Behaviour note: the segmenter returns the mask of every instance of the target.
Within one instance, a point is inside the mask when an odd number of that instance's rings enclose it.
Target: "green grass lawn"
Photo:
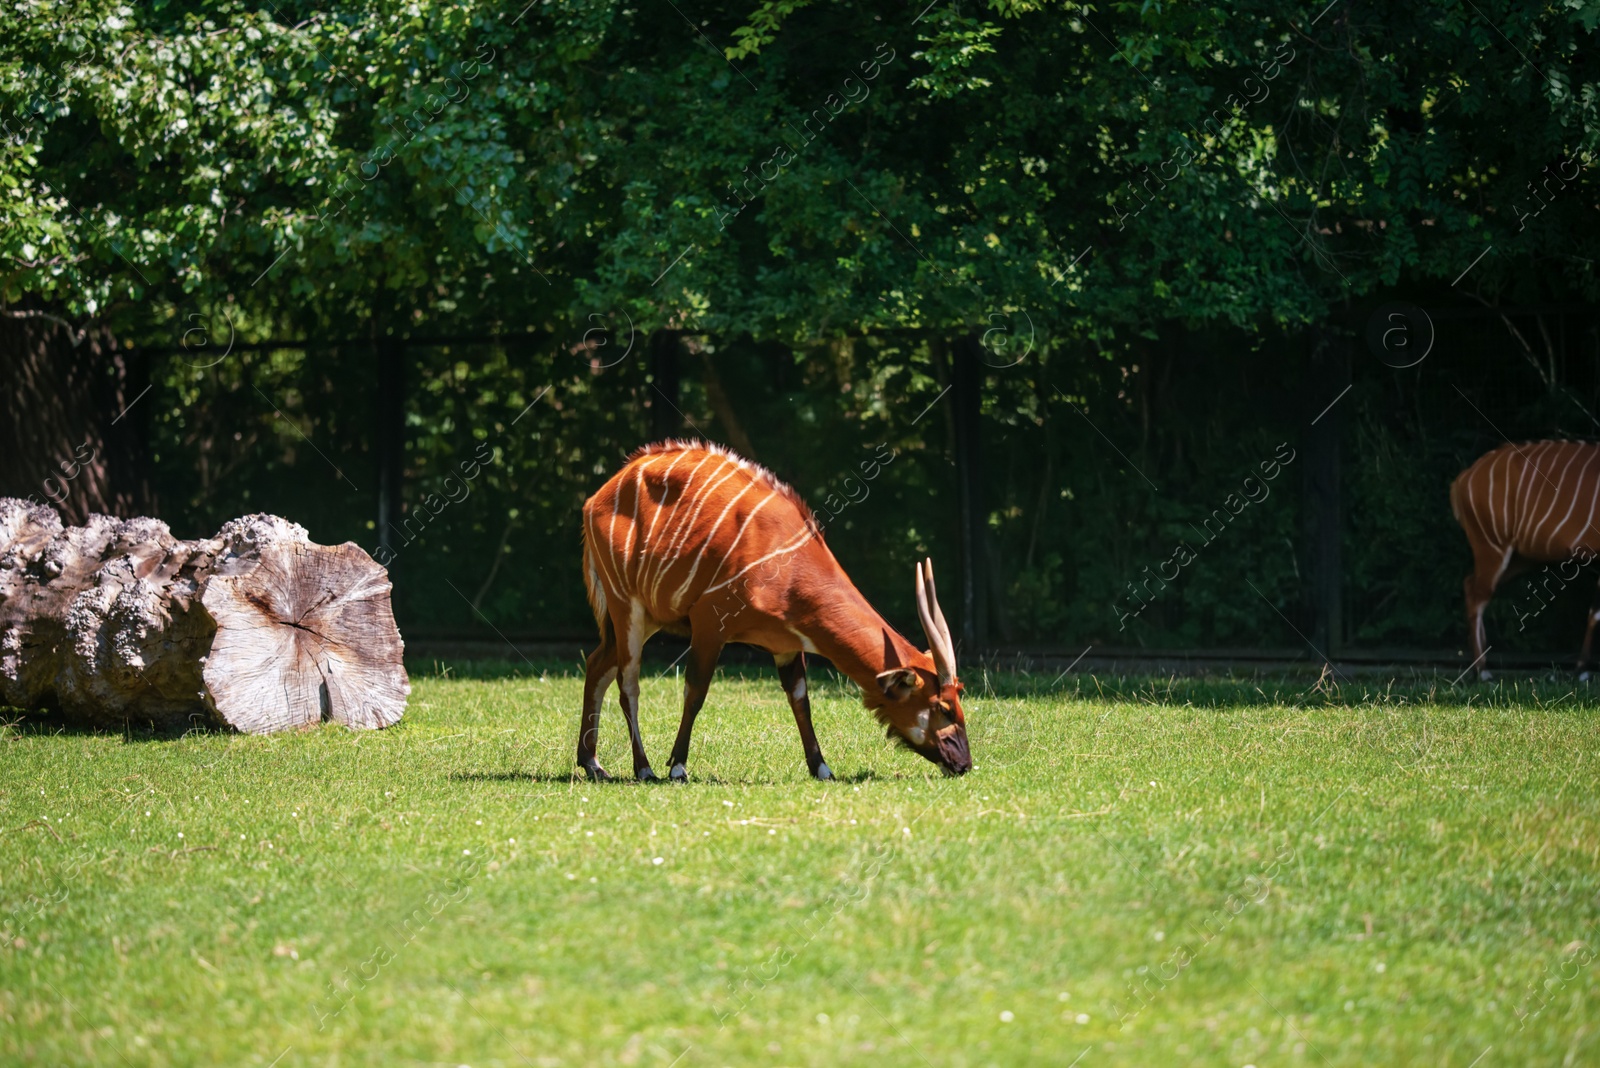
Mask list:
[[[24,724],[0,735],[0,1061],[34,1065],[835,1065],[1471,1065],[1600,1064],[1598,935],[1597,699],[1562,682],[1525,680],[1484,687],[1350,683],[1330,694],[1298,681],[1153,681],[989,674],[968,683],[975,772],[958,780],[888,743],[847,688],[813,672],[817,728],[837,782],[810,781],[786,703],[771,672],[720,678],[700,719],[687,786],[571,781],[580,678],[517,664],[419,676],[405,721],[385,733],[325,729],[267,738],[196,732],[181,738],[57,732]],[[644,682],[646,744],[663,772],[681,698],[671,674]],[[613,696],[600,756],[614,772],[630,768]]]

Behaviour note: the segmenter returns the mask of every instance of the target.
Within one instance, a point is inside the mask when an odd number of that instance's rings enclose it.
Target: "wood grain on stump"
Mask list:
[[[388,573],[353,542],[334,547],[312,544],[304,528],[272,515],[254,515],[228,522],[213,539],[176,540],[162,521],[145,518],[122,520],[95,514],[81,527],[64,527],[55,510],[12,498],[0,498],[0,704],[58,713],[70,721],[94,726],[219,724],[258,734],[330,721],[361,728],[382,728],[400,720],[410,688],[402,662],[403,645],[392,614]]]

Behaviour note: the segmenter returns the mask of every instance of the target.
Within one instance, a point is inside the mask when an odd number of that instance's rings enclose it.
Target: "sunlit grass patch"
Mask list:
[[[818,673],[812,692],[819,735],[837,782],[809,780],[787,703],[770,671],[738,670],[718,680],[698,723],[688,785],[592,784],[571,779],[581,681],[570,666],[517,664],[419,673],[406,720],[382,734],[325,729],[263,738],[195,732],[180,738],[69,733],[23,724],[0,740],[0,1058],[7,1063],[292,1064],[841,1064],[1167,1064],[1472,1064],[1583,1063],[1596,1059],[1595,925],[1600,864],[1595,795],[1596,706],[1586,690],[1536,679],[1451,689],[1448,678],[1314,688],[1306,679],[1104,679],[992,673],[968,685],[975,772],[957,780],[887,742],[847,686]],[[680,690],[656,668],[642,688],[646,746],[659,763],[676,731]],[[626,739],[613,700],[603,724],[601,760],[626,771]]]

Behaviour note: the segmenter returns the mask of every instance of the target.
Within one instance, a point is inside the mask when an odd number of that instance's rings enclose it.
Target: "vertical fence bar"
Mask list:
[[[1340,325],[1312,332],[1306,383],[1306,416],[1310,421],[1305,433],[1305,549],[1308,566],[1308,595],[1313,645],[1328,657],[1335,657],[1343,647],[1341,534],[1342,512],[1340,469],[1342,416],[1349,399],[1342,394],[1350,384],[1350,336]]]
[[[375,441],[378,482],[377,518],[378,544],[390,554],[394,551],[392,540],[402,504],[405,420],[405,348],[402,339],[385,336],[377,339],[375,346],[377,382]]]
[[[950,394],[953,415],[955,463],[957,470],[961,564],[961,639],[966,648],[975,651],[987,642],[987,589],[982,572],[984,560],[984,515],[982,491],[980,424],[984,368],[981,345],[976,335],[966,335],[953,345],[953,367]]]
[[[679,403],[681,374],[680,365],[682,342],[677,331],[661,329],[651,333],[647,347],[648,369],[651,380],[650,396],[651,416],[651,439],[657,441],[672,437],[681,432],[683,422]]]

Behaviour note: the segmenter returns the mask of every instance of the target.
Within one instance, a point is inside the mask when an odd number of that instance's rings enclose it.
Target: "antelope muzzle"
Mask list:
[[[949,733],[935,736],[936,761],[948,774],[963,775],[972,769],[972,761],[966,732],[960,725],[956,725]]]

